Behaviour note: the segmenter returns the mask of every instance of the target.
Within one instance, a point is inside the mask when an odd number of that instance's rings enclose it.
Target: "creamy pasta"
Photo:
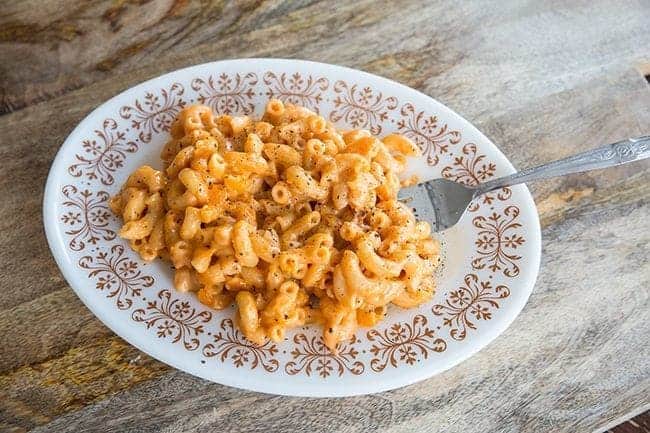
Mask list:
[[[287,329],[309,323],[322,324],[324,344],[335,353],[338,343],[350,339],[358,327],[372,327],[384,318],[388,304],[410,309],[432,298],[435,290],[433,275],[439,263],[439,243],[432,238],[429,223],[417,221],[410,209],[396,198],[401,185],[399,175],[404,171],[407,157],[419,155],[417,145],[401,135],[391,134],[379,139],[364,130],[340,131],[322,117],[302,107],[270,99],[259,122],[246,116],[214,115],[209,107],[197,105],[183,109],[171,128],[171,138],[160,154],[165,168],[161,172],[145,165],[137,169],[110,203],[111,209],[125,221],[119,233],[144,260],[168,259],[175,269],[174,283],[177,290],[195,292],[202,303],[214,309],[223,309],[234,303],[237,308],[236,322],[248,340],[261,345],[267,339],[281,341]]]

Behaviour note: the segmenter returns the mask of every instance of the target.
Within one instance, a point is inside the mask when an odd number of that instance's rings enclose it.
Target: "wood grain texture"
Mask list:
[[[627,421],[607,431],[607,433],[650,433],[650,411],[648,411]]]
[[[482,352],[449,371],[418,384],[382,394],[344,399],[296,399],[245,392],[195,379],[149,358],[110,332],[81,304],[60,274],[50,254],[40,225],[42,192],[49,166],[65,137],[84,116],[103,101],[138,82],[179,67],[224,58],[258,56],[306,58],[356,67],[395,79],[435,97],[475,123],[519,167],[530,166],[619,139],[650,132],[650,86],[642,76],[650,69],[650,4],[642,0],[547,1],[393,2],[199,2],[188,0],[0,2],[0,112],[0,189],[3,199],[0,203],[0,288],[0,431],[107,431],[111,432],[270,431],[303,432],[332,431],[562,432],[593,431],[650,404],[650,229],[650,162],[531,184],[543,227],[542,266],[536,288],[526,308],[509,329]]]

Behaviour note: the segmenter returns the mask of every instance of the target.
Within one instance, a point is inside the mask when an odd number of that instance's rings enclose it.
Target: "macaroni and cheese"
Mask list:
[[[195,105],[183,109],[171,128],[171,138],[160,154],[165,168],[161,172],[145,165],[137,169],[110,202],[111,209],[125,221],[119,233],[145,261],[159,257],[171,261],[175,271],[174,283],[177,290],[195,292],[202,303],[214,309],[223,309],[235,302],[237,309],[236,323],[248,340],[261,345],[266,339],[281,341],[287,329],[310,323],[322,324],[324,344],[335,353],[338,343],[350,339],[358,326],[371,327],[383,319],[390,303],[407,309],[428,301],[434,294],[433,274],[439,262],[439,243],[432,238],[429,223],[417,221],[410,209],[396,198],[401,185],[398,175],[405,169],[406,157],[419,155],[417,145],[401,135],[391,134],[379,139],[364,130],[340,131],[322,117],[305,108],[270,99],[260,122],[246,116],[214,115],[208,106]]]

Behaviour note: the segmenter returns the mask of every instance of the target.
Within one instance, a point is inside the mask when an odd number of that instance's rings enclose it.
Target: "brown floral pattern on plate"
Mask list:
[[[359,350],[354,347],[359,341],[355,335],[351,341],[339,344],[337,355],[333,353],[325,346],[322,336],[313,336],[309,337],[302,333],[294,335],[293,342],[296,344],[291,352],[292,360],[285,365],[285,372],[292,376],[301,373],[311,376],[312,372],[316,374],[322,378],[326,378],[336,372],[341,377],[346,371],[358,376],[363,373],[365,369],[364,363],[359,360]]]
[[[350,85],[346,81],[339,80],[334,84],[333,89],[337,95],[334,101],[335,108],[329,115],[329,119],[333,122],[337,122],[342,120],[356,129],[368,128],[375,136],[381,134],[383,128],[381,124],[389,118],[389,113],[397,107],[398,103],[397,98],[393,96],[385,97],[382,92],[376,92],[367,86],[361,87],[356,84]]]
[[[136,99],[133,105],[128,105],[120,107],[120,116],[124,119],[131,120],[131,127],[139,131],[139,139],[143,142],[148,143],[151,139],[153,134],[168,130],[180,110],[186,105],[186,101],[182,97],[185,91],[183,86],[179,83],[173,83],[169,89],[162,88],[158,94],[150,92],[146,92],[142,100]]]
[[[475,244],[477,248],[476,252],[479,256],[472,260],[472,267],[478,270],[486,267],[493,272],[501,271],[506,277],[516,277],[520,271],[517,263],[522,257],[514,251],[525,243],[525,239],[518,230],[522,226],[518,219],[520,211],[517,206],[511,205],[504,209],[503,214],[494,212],[487,216],[480,215],[473,218],[472,223],[479,231]]]
[[[411,322],[397,322],[387,328],[382,332],[376,329],[369,330],[366,335],[369,341],[373,342],[370,351],[374,357],[370,361],[371,369],[376,372],[382,372],[388,364],[396,368],[401,361],[411,366],[422,359],[427,359],[430,354],[435,352],[439,353],[446,350],[447,344],[444,339],[437,337],[434,330],[427,326],[428,320],[424,315],[419,314],[414,316]]]
[[[318,113],[320,108],[319,105],[323,99],[323,95],[329,86],[329,81],[323,77],[316,78],[311,75],[304,76],[298,72],[291,74],[284,73],[278,74],[269,71],[264,74],[263,81],[267,86],[265,94],[268,98],[275,98],[290,103],[303,106],[312,110]]]
[[[199,336],[204,333],[204,325],[210,321],[212,314],[207,311],[198,311],[192,307],[189,301],[173,298],[170,290],[163,290],[158,293],[158,300],[148,301],[146,309],[133,310],[132,317],[134,321],[146,324],[147,329],[156,326],[158,338],[172,338],[172,343],[182,342],[183,346],[188,350],[196,350],[200,345]]]
[[[194,78],[191,83],[191,88],[198,93],[197,101],[212,108],[213,111],[218,114],[250,114],[254,111],[255,107],[253,100],[255,94],[254,87],[258,83],[257,75],[251,72],[246,74],[238,74],[230,75],[222,73],[215,77],[211,75],[206,80],[201,78]]]
[[[131,141],[125,141],[125,132],[118,130],[118,123],[113,119],[109,118],[104,120],[101,130],[95,130],[95,133],[99,139],[85,139],[82,144],[83,154],[75,154],[76,162],[68,167],[68,173],[74,177],[86,176],[90,180],[99,179],[102,184],[111,186],[114,182],[113,172],[123,167],[128,154],[134,154],[138,149],[137,144]]]
[[[221,321],[219,332],[214,333],[213,338],[213,342],[206,344],[203,348],[203,355],[209,358],[218,356],[221,362],[225,362],[229,359],[236,368],[245,367],[247,364],[252,371],[260,365],[266,372],[274,372],[278,370],[279,362],[275,357],[278,352],[277,344],[267,341],[261,345],[255,344],[247,340],[239,330],[235,328],[232,319],[226,318]]]
[[[463,146],[461,155],[453,157],[453,161],[451,165],[444,167],[441,172],[442,177],[465,185],[474,186],[493,177],[496,171],[496,164],[488,160],[485,154],[479,154],[475,143],[468,143]],[[497,198],[502,201],[509,199],[511,195],[511,189],[506,187],[496,192],[484,194],[478,199],[472,202],[468,208],[472,212],[478,210],[480,202],[489,205]]]
[[[494,287],[490,281],[480,281],[476,274],[467,274],[464,279],[464,285],[449,293],[444,304],[433,305],[432,311],[434,315],[443,317],[443,325],[450,328],[450,336],[457,341],[466,339],[468,329],[477,330],[477,325],[474,321],[486,321],[492,319],[492,309],[499,309],[499,302],[510,295],[510,289],[504,285],[498,285]]]
[[[87,189],[79,190],[75,185],[65,185],[62,189],[62,194],[66,197],[62,204],[69,209],[60,216],[60,221],[70,228],[64,233],[73,237],[68,244],[72,251],[81,251],[89,244],[96,245],[100,239],[107,241],[115,239],[117,233],[108,227],[112,214],[109,210],[107,204],[110,195],[104,191],[93,192]]]
[[[441,155],[449,152],[449,146],[458,144],[461,140],[461,132],[452,129],[446,124],[441,124],[436,115],[429,115],[422,111],[417,110],[411,103],[405,103],[400,110],[401,117],[397,124],[398,132],[413,140],[419,146],[429,165],[436,166],[440,160]]]
[[[478,154],[476,144],[472,143],[468,143],[463,146],[461,155],[454,157],[452,165],[443,168],[441,172],[443,178],[449,179],[462,184],[474,186],[493,176],[496,170],[496,163],[486,160],[486,154]]]
[[[115,298],[115,304],[119,310],[126,310],[132,307],[134,297],[142,296],[142,289],[150,287],[154,284],[154,278],[145,274],[140,270],[137,262],[125,254],[125,248],[122,244],[112,245],[110,251],[100,251],[93,256],[89,255],[82,257],[79,261],[79,266],[83,269],[88,271],[88,278],[96,278],[96,289],[107,292],[107,298]]]

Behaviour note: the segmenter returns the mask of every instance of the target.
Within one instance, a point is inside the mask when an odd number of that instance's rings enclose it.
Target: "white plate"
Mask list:
[[[446,261],[434,300],[411,311],[391,307],[387,319],[375,329],[359,329],[354,342],[345,343],[337,356],[324,349],[318,327],[306,327],[290,333],[282,344],[251,345],[232,324],[233,310],[213,311],[200,304],[193,295],[175,292],[169,266],[160,262],[145,264],[116,234],[120,224],[107,208],[108,196],[116,193],[129,174],[144,162],[160,168],[159,152],[167,138],[169,125],[181,106],[200,102],[211,106],[217,113],[243,113],[259,115],[270,96],[309,107],[344,128],[365,128],[380,136],[396,131],[412,138],[422,149],[424,156],[410,167],[424,179],[442,176],[473,183],[513,172],[513,166],[495,146],[471,124],[443,105],[415,90],[374,75],[342,67],[304,61],[269,59],[246,59],[209,63],[175,71],[131,88],[98,107],[79,124],[63,144],[51,168],[44,195],[44,223],[49,245],[65,278],[88,308],[118,335],[155,358],[194,375],[223,384],[268,393],[302,396],[345,396],[377,392],[403,386],[432,376],[470,357],[504,331],[520,312],[533,289],[540,261],[540,229],[535,205],[525,185],[490,194],[473,205],[455,229],[446,234]]]

